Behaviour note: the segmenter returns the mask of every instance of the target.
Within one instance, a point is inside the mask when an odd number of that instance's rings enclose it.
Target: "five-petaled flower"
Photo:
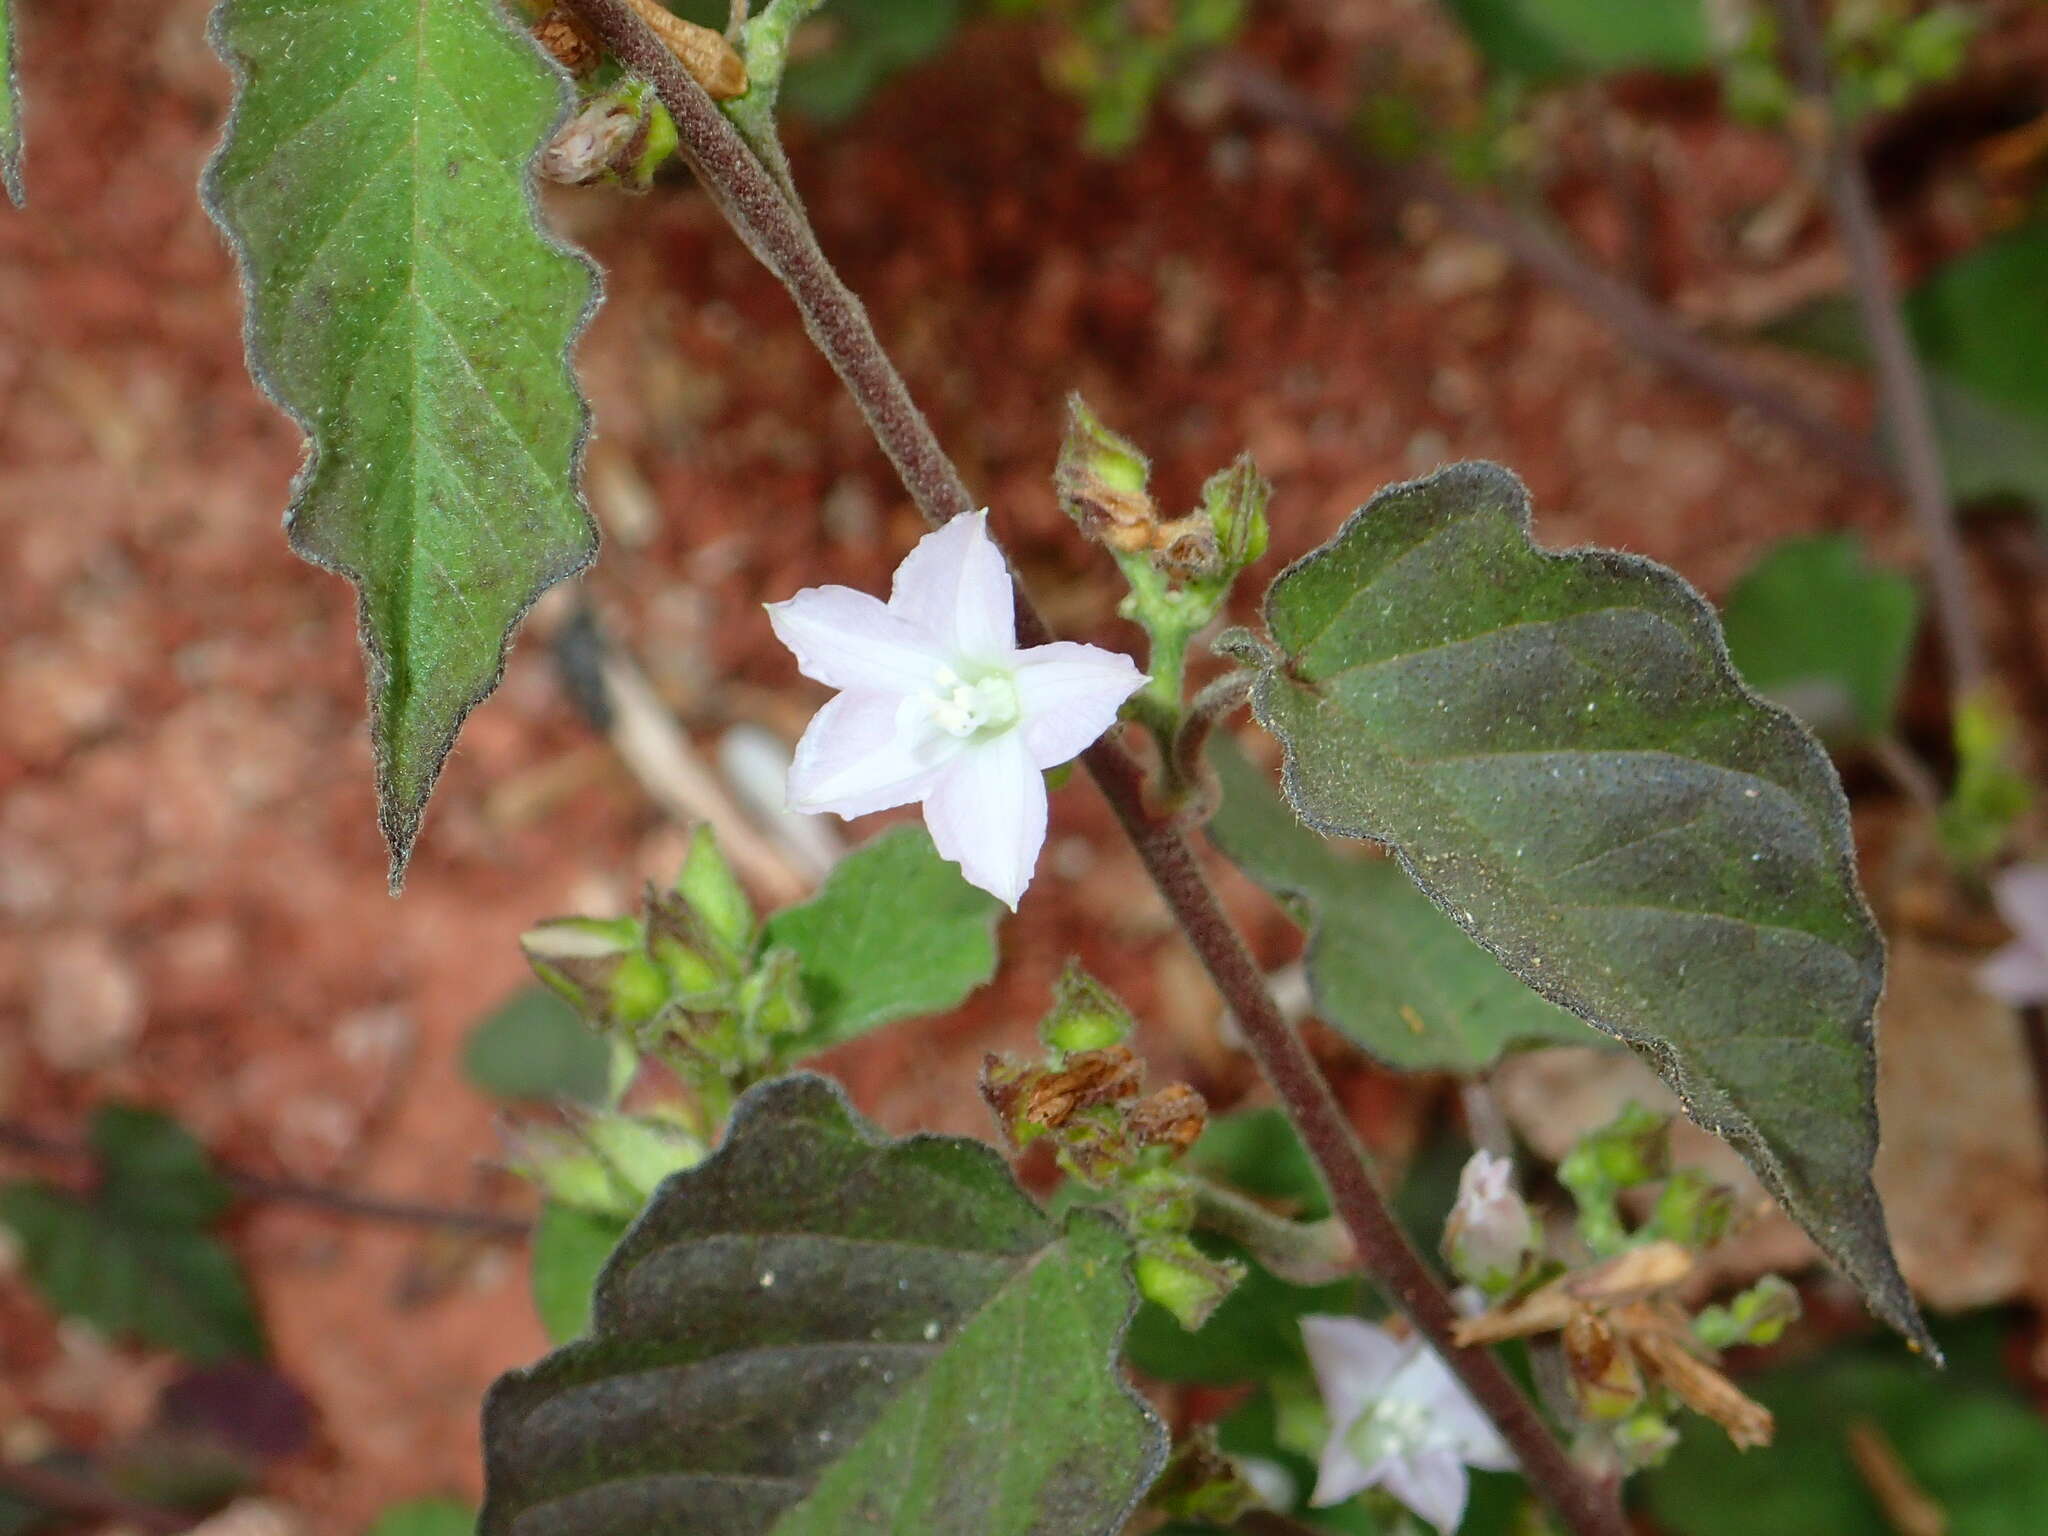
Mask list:
[[[792,809],[853,817],[920,800],[936,848],[971,881],[1014,908],[1030,879],[1047,830],[1047,794],[1041,772],[1074,758],[1111,727],[1124,701],[1148,680],[1127,656],[1068,641],[1018,650],[1010,576],[981,512],[960,515],[922,539],[897,568],[888,602],[842,586],[813,587],[767,608],[776,634],[794,653],[803,674],[841,691],[817,713],[797,746],[787,785]]]
[[[1469,1494],[1468,1466],[1505,1472],[1515,1465],[1511,1451],[1440,1357],[1418,1338],[1403,1339],[1353,1316],[1307,1316],[1302,1319],[1303,1334],[1330,1426],[1310,1503],[1319,1507],[1339,1503],[1378,1485],[1447,1536],[1460,1526]]]

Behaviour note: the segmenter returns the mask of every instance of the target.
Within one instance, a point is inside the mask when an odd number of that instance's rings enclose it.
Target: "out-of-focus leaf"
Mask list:
[[[1944,1337],[1952,1367],[1939,1375],[1894,1353],[1861,1346],[1797,1361],[1741,1384],[1777,1416],[1777,1435],[1768,1449],[1737,1452],[1721,1434],[1688,1433],[1667,1465],[1642,1479],[1649,1506],[1669,1536],[1756,1536],[1768,1532],[1826,1533],[1830,1536],[1886,1536],[1895,1529],[1851,1459],[1848,1437],[1860,1421],[1878,1429],[1907,1474],[1946,1516],[1948,1536],[2035,1536],[2048,1528],[2048,1423],[2008,1386],[1998,1366],[1997,1322],[1989,1317],[1975,1320],[1954,1337]]]
[[[1787,539],[1773,546],[1737,583],[1722,611],[1722,621],[1731,658],[1745,682],[1796,713],[1827,740],[1870,740],[1889,735],[1918,624],[1920,604],[1917,589],[1906,575],[1869,565],[1853,534]]]
[[[1286,746],[1285,789],[1298,814],[1325,833],[1384,841],[1433,900],[1534,989],[1651,1057],[1698,1121],[1731,1142],[1885,1320],[1923,1344],[1926,1333],[1897,1270],[1869,1172],[1876,1145],[1872,1017],[1883,980],[1882,944],[1856,884],[1844,797],[1823,750],[1793,719],[1747,692],[1731,669],[1711,610],[1679,576],[1648,561],[1598,550],[1551,555],[1530,543],[1527,492],[1497,465],[1465,464],[1379,494],[1328,543],[1279,576],[1266,598],[1266,625],[1280,653],[1264,656],[1252,698],[1256,715]]]
[[[386,1508],[365,1536],[473,1536],[476,1526],[475,1512],[466,1503],[450,1498],[421,1498]]]
[[[964,14],[962,0],[831,0],[819,20],[809,24],[824,31],[827,45],[790,63],[782,87],[782,100],[798,113],[826,123],[844,120],[887,78],[934,55],[949,40]]]
[[[589,1328],[593,1295],[598,1275],[630,1225],[630,1219],[603,1211],[584,1209],[551,1200],[543,1204],[531,1245],[531,1285],[537,1312],[551,1343],[560,1345],[582,1336]]]
[[[286,521],[296,550],[357,583],[368,663],[382,826],[400,877],[433,784],[463,718],[497,685],[512,628],[543,589],[589,563],[596,536],[575,484],[587,414],[566,353],[593,303],[592,269],[539,226],[528,166],[565,107],[564,81],[494,0],[221,0],[212,33],[238,84],[228,133],[205,178],[206,202],[238,250],[247,290],[249,358],[260,383],[309,434],[312,446]]]
[[[226,1209],[233,1193],[216,1172],[206,1150],[175,1120],[160,1112],[112,1102],[95,1110],[89,1133],[90,1144],[100,1163],[96,1204],[113,1219],[137,1225],[196,1229],[209,1223]]]
[[[1634,69],[1692,72],[1705,68],[1712,60],[1711,40],[1702,0],[1654,0],[1647,4],[1623,4],[1610,0],[1448,0],[1489,63],[1509,73],[1539,79]]]
[[[14,55],[11,13],[12,0],[0,0],[0,185],[17,208],[23,206],[25,198],[21,172],[21,102]]]
[[[1210,755],[1224,791],[1222,805],[1207,826],[1210,837],[1246,874],[1271,891],[1300,901],[1293,910],[1311,930],[1306,962],[1317,1014],[1388,1065],[1407,1070],[1479,1071],[1516,1045],[1589,1043],[1585,1024],[1528,988],[1443,914],[1391,860],[1317,836],[1291,812],[1265,777],[1225,740]]]
[[[480,1089],[506,1099],[563,1100],[592,1105],[609,1103],[613,1061],[612,1047],[590,1029],[564,999],[545,987],[523,987],[473,1029],[463,1046],[462,1064],[466,1077]]]
[[[214,1238],[188,1227],[135,1220],[132,1210],[89,1204],[38,1184],[0,1185],[0,1223],[14,1232],[27,1275],[50,1306],[64,1316],[82,1318],[110,1335],[136,1337],[199,1363],[262,1355],[263,1339],[249,1294],[232,1254]]]
[[[1023,1195],[990,1147],[927,1135],[891,1142],[856,1117],[830,1083],[801,1075],[764,1084],[742,1097],[721,1148],[704,1164],[667,1182],[603,1271],[591,1335],[494,1385],[485,1406],[486,1533],[661,1531],[666,1536],[835,1536],[858,1529],[932,1536],[1109,1536],[1164,1461],[1164,1430],[1122,1381],[1114,1357],[1133,1304],[1126,1237],[1101,1215],[1081,1211],[1057,1228]]]
[[[997,958],[993,934],[1001,903],[964,881],[957,866],[941,858],[922,827],[898,827],[882,834],[841,861],[816,897],[775,914],[766,925],[765,945],[797,952],[800,978],[813,1015],[809,1049],[821,1050],[891,1021],[951,1008],[994,973]]]

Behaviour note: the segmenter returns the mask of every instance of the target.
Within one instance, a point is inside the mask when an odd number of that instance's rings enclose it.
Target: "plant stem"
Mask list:
[[[1146,811],[1143,768],[1113,735],[1094,744],[1082,759],[1136,848],[1159,891],[1229,1007],[1331,1191],[1332,1202],[1372,1274],[1452,1367],[1513,1448],[1531,1485],[1577,1536],[1623,1536],[1625,1525],[1613,1494],[1582,1475],[1499,1360],[1482,1349],[1458,1349],[1450,1337],[1455,1314],[1448,1292],[1399,1228],[1341,1108],[1304,1045],[1285,1021],[1245,943],[1220,908],[1185,837]],[[959,474],[916,406],[858,302],[820,251],[814,232],[707,95],[620,0],[571,0],[621,62],[652,84],[676,122],[686,158],[745,242],[789,289],[811,337],[839,374],[926,520],[935,527],[974,504]],[[1049,642],[1050,632],[1020,588],[1016,596],[1019,640],[1025,647]]]
[[[1330,1218],[1312,1222],[1296,1221],[1274,1213],[1242,1194],[1196,1176],[1192,1182],[1197,1226],[1243,1245],[1273,1275],[1297,1285],[1324,1285],[1343,1278],[1359,1269],[1358,1256],[1346,1229]]]
[[[1861,320],[1872,350],[1881,397],[1899,462],[1906,498],[1926,549],[1930,584],[1955,701],[1978,694],[1991,676],[1971,594],[1968,568],[1950,502],[1925,381],[1904,323],[1876,208],[1855,142],[1835,112],[1825,40],[1807,0],[1775,0],[1800,88],[1820,114],[1824,186],[1850,263]]]
[[[105,1522],[156,1536],[173,1536],[201,1524],[201,1518],[138,1502],[97,1485],[30,1463],[0,1464],[0,1491],[47,1512],[84,1521]]]
[[[493,1212],[387,1199],[326,1186],[250,1173],[235,1167],[215,1164],[220,1178],[242,1197],[303,1205],[340,1214],[401,1224],[467,1231],[498,1239],[523,1240],[532,1234],[532,1222],[526,1218]],[[0,1148],[43,1157],[97,1161],[97,1154],[84,1142],[50,1136],[10,1122],[0,1121]]]
[[[1894,468],[1873,442],[1816,412],[1792,396],[1760,380],[1631,287],[1596,269],[1547,230],[1463,189],[1443,170],[1422,161],[1399,162],[1376,156],[1357,141],[1340,118],[1273,73],[1241,56],[1224,54],[1210,66],[1245,108],[1270,121],[1297,129],[1321,144],[1383,195],[1432,204],[1448,223],[1498,246],[1602,322],[1635,351],[1695,383],[1794,432],[1849,469],[1887,484],[1895,482]]]

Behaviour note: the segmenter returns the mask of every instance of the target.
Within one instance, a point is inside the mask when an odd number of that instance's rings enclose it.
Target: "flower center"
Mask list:
[[[1010,728],[1019,719],[1020,709],[1015,683],[1009,675],[995,671],[970,682],[949,667],[941,666],[933,675],[932,684],[921,697],[930,721],[941,731],[957,739],[987,738]]]
[[[1389,1457],[1405,1456],[1429,1447],[1434,1437],[1432,1416],[1427,1406],[1414,1400],[1388,1397],[1374,1404],[1353,1426],[1346,1438],[1351,1450],[1369,1465]]]

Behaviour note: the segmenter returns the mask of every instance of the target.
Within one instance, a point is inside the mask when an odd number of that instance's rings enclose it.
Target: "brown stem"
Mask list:
[[[1825,189],[1850,263],[1861,320],[1872,350],[1883,406],[1898,457],[1906,498],[1926,549],[1930,585],[1956,701],[1978,693],[1991,674],[1971,595],[1967,564],[1949,498],[1925,380],[1902,316],[1879,219],[1857,147],[1835,112],[1825,40],[1807,0],[1775,0],[1800,88],[1821,115]]]
[[[1633,350],[1735,404],[1752,410],[1790,430],[1855,473],[1890,484],[1895,480],[1892,466],[1873,441],[1846,428],[1759,379],[1686,328],[1630,286],[1596,269],[1545,229],[1461,188],[1446,172],[1425,162],[1397,162],[1374,156],[1349,132],[1341,119],[1279,77],[1241,55],[1220,54],[1211,67],[1244,107],[1264,118],[1305,133],[1351,167],[1364,180],[1400,199],[1430,203],[1452,225],[1498,246],[1608,326]]]
[[[1331,1190],[1333,1207],[1349,1228],[1368,1268],[1451,1365],[1515,1451],[1531,1484],[1578,1536],[1623,1536],[1625,1526],[1613,1496],[1582,1476],[1499,1360],[1483,1350],[1460,1350],[1450,1342],[1454,1313],[1448,1293],[1399,1229],[1341,1109],[1301,1040],[1287,1026],[1246,946],[1217,903],[1185,838],[1147,812],[1142,767],[1113,735],[1096,743],[1082,758],[1244,1033]],[[935,527],[975,503],[876,337],[859,303],[823,255],[811,228],[705,93],[619,0],[572,0],[600,38],[626,66],[650,82],[677,123],[684,155],[744,240],[789,290],[815,343],[838,372],[925,518]],[[1027,646],[1048,642],[1051,633],[1020,588],[1016,594],[1019,640]]]
[[[2018,1010],[2020,1031],[2032,1081],[2039,1129],[2043,1139],[2044,1150],[2048,1150],[2048,1009],[2037,1004],[2024,1006]]]
[[[533,1224],[526,1218],[500,1213],[386,1199],[289,1179],[272,1178],[228,1166],[216,1166],[219,1177],[243,1198],[292,1203],[345,1215],[409,1225],[468,1231],[484,1236],[508,1240],[523,1240],[531,1234]],[[44,1157],[97,1160],[97,1154],[83,1142],[47,1135],[10,1122],[0,1122],[0,1148]]]
[[[1206,746],[1217,725],[1248,700],[1252,679],[1248,672],[1231,672],[1207,685],[1190,701],[1167,755],[1172,781],[1177,794],[1193,803],[1197,814],[1182,818],[1189,821],[1206,820],[1219,802],[1219,792],[1205,760]]]

